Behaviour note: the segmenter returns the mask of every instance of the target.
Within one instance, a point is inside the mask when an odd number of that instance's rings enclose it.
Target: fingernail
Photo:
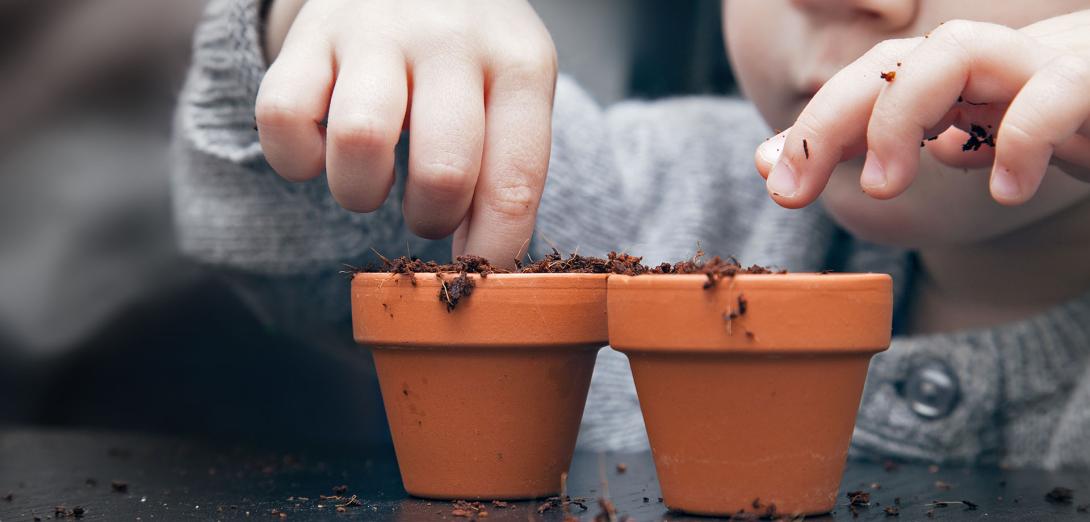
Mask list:
[[[757,152],[761,159],[769,165],[775,165],[781,155],[786,139],[786,130],[770,138],[759,145]]]
[[[872,151],[868,151],[866,157],[860,180],[861,185],[865,189],[883,188],[887,185],[888,179],[884,167]]]
[[[799,181],[792,169],[788,166],[786,162],[780,161],[775,164],[767,180],[766,185],[769,192],[774,195],[784,197],[793,197],[798,193],[799,187]]]
[[[1021,198],[1021,189],[1017,179],[1007,168],[997,165],[993,170],[990,182],[990,190],[995,197],[1007,200],[1016,200]]]

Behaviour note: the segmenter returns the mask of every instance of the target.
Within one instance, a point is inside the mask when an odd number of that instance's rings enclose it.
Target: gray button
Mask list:
[[[950,414],[957,404],[960,398],[959,382],[955,374],[945,362],[930,360],[915,367],[903,383],[902,394],[909,403],[913,412],[922,418],[930,420],[941,419]]]

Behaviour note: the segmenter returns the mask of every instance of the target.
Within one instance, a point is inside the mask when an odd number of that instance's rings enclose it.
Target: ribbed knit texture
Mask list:
[[[532,248],[536,257],[552,247],[599,256],[610,250],[627,250],[653,262],[690,257],[696,248],[797,271],[831,269],[893,273],[899,298],[912,276],[906,253],[855,241],[840,232],[818,206],[796,211],[781,209],[769,199],[751,161],[754,147],[770,133],[751,106],[740,100],[706,97],[622,103],[604,110],[564,76],[556,89],[552,158]],[[398,182],[382,210],[358,216],[337,207],[323,179],[295,185],[280,180],[263,160],[253,123],[254,98],[265,68],[260,47],[258,0],[214,0],[196,35],[194,60],[176,118],[175,206],[183,251],[230,274],[258,274],[266,284],[250,286],[248,300],[268,321],[305,338],[314,328],[342,327],[348,314],[348,288],[334,276],[339,265],[369,259],[368,249],[440,259],[449,257],[449,243],[420,240],[409,233],[401,216],[405,150],[399,149]],[[996,462],[1019,466],[1090,466],[1090,298],[1089,294],[1029,319],[995,328],[935,335],[895,337],[890,350],[873,359],[853,442],[853,455],[864,457],[899,457],[941,461]],[[625,356],[608,349],[600,353],[580,436],[582,448],[639,451],[647,446],[635,391]],[[960,386],[959,399],[950,414],[930,421],[914,413],[900,385],[922,362],[944,362]]]

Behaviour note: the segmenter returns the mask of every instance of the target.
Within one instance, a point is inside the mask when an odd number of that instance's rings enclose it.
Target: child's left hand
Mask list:
[[[1079,179],[1090,182],[1090,9],[1046,20],[1017,30],[989,23],[958,21],[947,22],[924,37],[883,41],[829,80],[812,99],[792,127],[760,145],[755,160],[773,198],[784,207],[799,208],[817,199],[837,164],[867,153],[860,180],[865,193],[882,200],[898,196],[914,181],[920,159],[921,144],[940,161],[953,166],[981,168],[991,164],[990,193],[997,202],[1009,205],[1023,204],[1034,195],[1050,163]]]

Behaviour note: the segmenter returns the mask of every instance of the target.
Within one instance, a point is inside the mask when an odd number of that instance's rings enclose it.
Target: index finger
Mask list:
[[[466,253],[484,256],[498,266],[510,267],[524,253],[533,232],[537,211],[547,172],[551,142],[551,119],[553,84],[551,80],[516,74],[494,78],[486,98],[486,133],[481,168],[473,198],[462,252],[454,251],[455,256]]]
[[[868,128],[868,155],[862,178],[868,194],[883,199],[895,197],[907,189],[917,174],[920,156],[918,144],[928,131],[951,120],[960,120],[960,114],[973,115],[986,107],[975,107],[971,104],[996,103],[1011,99],[1041,65],[1046,54],[1022,33],[1002,26],[975,22],[951,21],[933,31],[931,37],[906,56],[902,74],[882,92],[875,102]],[[959,106],[964,100],[973,100],[964,111]],[[983,128],[986,122],[980,121],[977,129]]]
[[[867,126],[873,105],[886,83],[876,71],[894,70],[899,59],[920,43],[921,38],[882,41],[857,60],[840,71],[824,84],[805,108],[787,133],[778,156],[771,150],[758,152],[758,169],[763,161],[769,169],[766,186],[775,201],[786,208],[802,208],[817,199],[837,164],[865,152]]]

